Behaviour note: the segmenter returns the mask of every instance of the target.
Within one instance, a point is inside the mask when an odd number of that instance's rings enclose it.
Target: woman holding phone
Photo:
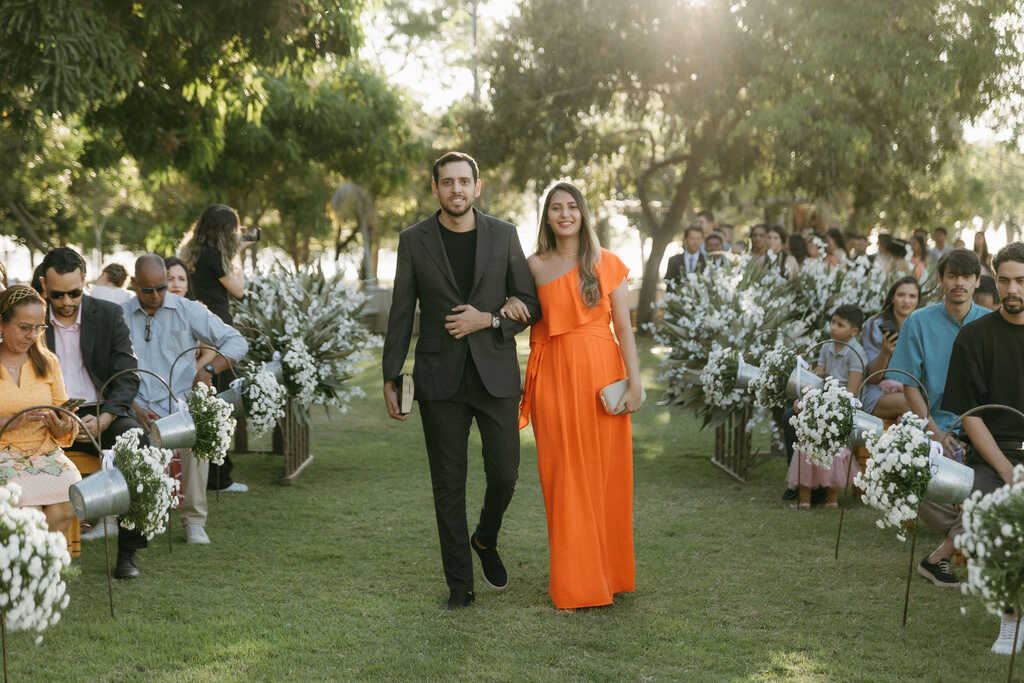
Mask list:
[[[72,517],[68,489],[82,478],[74,465],[63,453],[62,448],[71,446],[77,432],[77,421],[64,413],[48,409],[42,409],[23,414],[11,422],[14,415],[25,408],[38,405],[61,405],[68,401],[57,357],[44,348],[41,338],[45,328],[46,305],[41,296],[29,286],[16,285],[0,293],[0,424],[6,427],[0,440],[0,485],[17,484],[22,488],[20,505],[38,507],[44,512],[50,531],[64,531]]]
[[[887,368],[898,339],[902,324],[919,305],[921,292],[919,281],[914,276],[905,276],[895,281],[886,294],[881,312],[866,322],[861,333],[861,344],[869,361],[865,376]],[[903,391],[903,382],[883,379],[884,375],[880,374],[869,379],[863,391],[863,410],[885,419],[896,419],[909,410]]]

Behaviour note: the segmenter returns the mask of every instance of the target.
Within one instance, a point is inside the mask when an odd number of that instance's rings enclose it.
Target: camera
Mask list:
[[[242,232],[241,236],[241,240],[249,242],[253,242],[261,240],[261,228],[255,227],[246,230]]]

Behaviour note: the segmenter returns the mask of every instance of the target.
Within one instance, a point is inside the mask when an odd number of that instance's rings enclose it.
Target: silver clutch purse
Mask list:
[[[628,379],[622,379],[606,386],[602,388],[599,394],[600,399],[605,411],[610,415],[616,415],[622,413],[621,409],[617,411],[615,409],[619,404],[628,389]],[[646,399],[646,392],[642,389],[641,398],[642,401]]]

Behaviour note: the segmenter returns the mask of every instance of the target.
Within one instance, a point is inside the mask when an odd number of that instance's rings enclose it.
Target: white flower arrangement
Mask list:
[[[938,442],[932,441],[924,429],[926,421],[909,412],[882,434],[868,434],[866,447],[871,454],[863,473],[858,473],[854,480],[855,485],[863,491],[862,501],[869,506],[881,511],[884,515],[875,522],[880,529],[895,528],[899,539],[904,542],[906,529],[918,516],[918,509],[927,489],[931,476],[929,465],[929,454]]]
[[[803,324],[816,335],[816,339],[827,337],[828,324],[835,309],[844,304],[855,304],[864,314],[866,319],[880,310],[890,281],[896,279],[873,265],[865,255],[853,260],[846,260],[835,267],[824,261],[807,260],[789,284],[788,293],[797,300],[796,310]]]
[[[790,419],[795,429],[798,444],[804,451],[806,459],[813,464],[828,468],[832,466],[833,461],[847,444],[853,428],[854,411],[862,404],[836,378],[828,377],[820,389],[809,389],[801,398],[801,410]]]
[[[187,399],[188,409],[195,424],[196,432],[196,442],[192,449],[192,453],[197,459],[210,461],[215,464],[222,464],[232,441],[236,426],[232,406],[215,395],[214,390],[204,383],[198,383]]]
[[[49,531],[44,514],[35,508],[16,507],[21,495],[21,487],[12,483],[0,488],[0,610],[4,611],[7,628],[11,630],[33,630],[41,632],[59,622],[62,610],[67,607],[69,599],[62,572],[71,563],[64,534]],[[40,635],[35,642],[42,642]]]
[[[797,354],[788,346],[780,344],[762,355],[759,365],[760,371],[758,376],[751,381],[749,387],[756,404],[765,409],[782,408],[787,406],[790,402],[786,392],[789,379],[798,362]]]
[[[736,350],[729,348],[721,348],[715,345],[709,356],[707,363],[700,373],[700,380],[706,403],[727,410],[741,406],[744,400],[744,393],[736,384],[739,355]]]
[[[248,281],[246,298],[235,303],[234,323],[250,344],[249,358],[267,363],[278,352],[284,369],[284,384],[290,396],[304,408],[314,404],[339,407],[344,413],[349,401],[365,394],[357,387],[350,387],[345,384],[356,372],[360,365],[372,357],[372,350],[382,345],[380,337],[374,335],[358,320],[367,297],[337,276],[328,278],[318,267],[293,271],[279,264],[269,271]]]
[[[1018,464],[1013,471],[1013,483],[986,494],[976,490],[963,504],[962,513],[963,532],[954,539],[956,546],[962,550],[967,560],[967,580],[962,585],[963,593],[977,595],[991,614],[1001,615],[1007,607],[1012,608],[1020,607],[1024,598],[1024,466]]]
[[[263,363],[259,368],[248,373],[244,380],[242,389],[246,410],[247,423],[256,437],[267,434],[285,414],[285,404],[287,400],[287,390],[279,383]]]
[[[132,429],[117,437],[114,446],[114,465],[125,477],[131,497],[131,505],[128,511],[120,516],[120,523],[127,529],[136,530],[149,539],[165,531],[168,511],[176,503],[180,482],[168,474],[168,470],[173,454],[171,450],[141,445],[142,429]]]

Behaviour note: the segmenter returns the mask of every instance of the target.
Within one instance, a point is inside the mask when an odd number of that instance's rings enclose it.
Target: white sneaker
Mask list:
[[[81,534],[81,540],[95,540],[104,538],[104,518],[100,518],[90,531]],[[116,538],[118,534],[117,520],[115,516],[105,517],[106,521],[108,534],[111,538]]]
[[[225,492],[237,492],[241,493],[248,492],[249,488],[246,484],[238,482],[233,482],[231,485],[221,490]]]
[[[991,651],[998,654],[1004,654],[1008,655],[1012,653],[1014,636],[1017,625],[1017,619],[1015,614],[1003,614],[1001,618],[1000,631],[999,635],[992,646]],[[1022,622],[1020,632],[1017,637],[1016,650],[1020,653],[1024,639],[1024,624]]]
[[[210,540],[203,526],[196,523],[185,525],[185,534],[187,543],[192,544],[210,544]]]

